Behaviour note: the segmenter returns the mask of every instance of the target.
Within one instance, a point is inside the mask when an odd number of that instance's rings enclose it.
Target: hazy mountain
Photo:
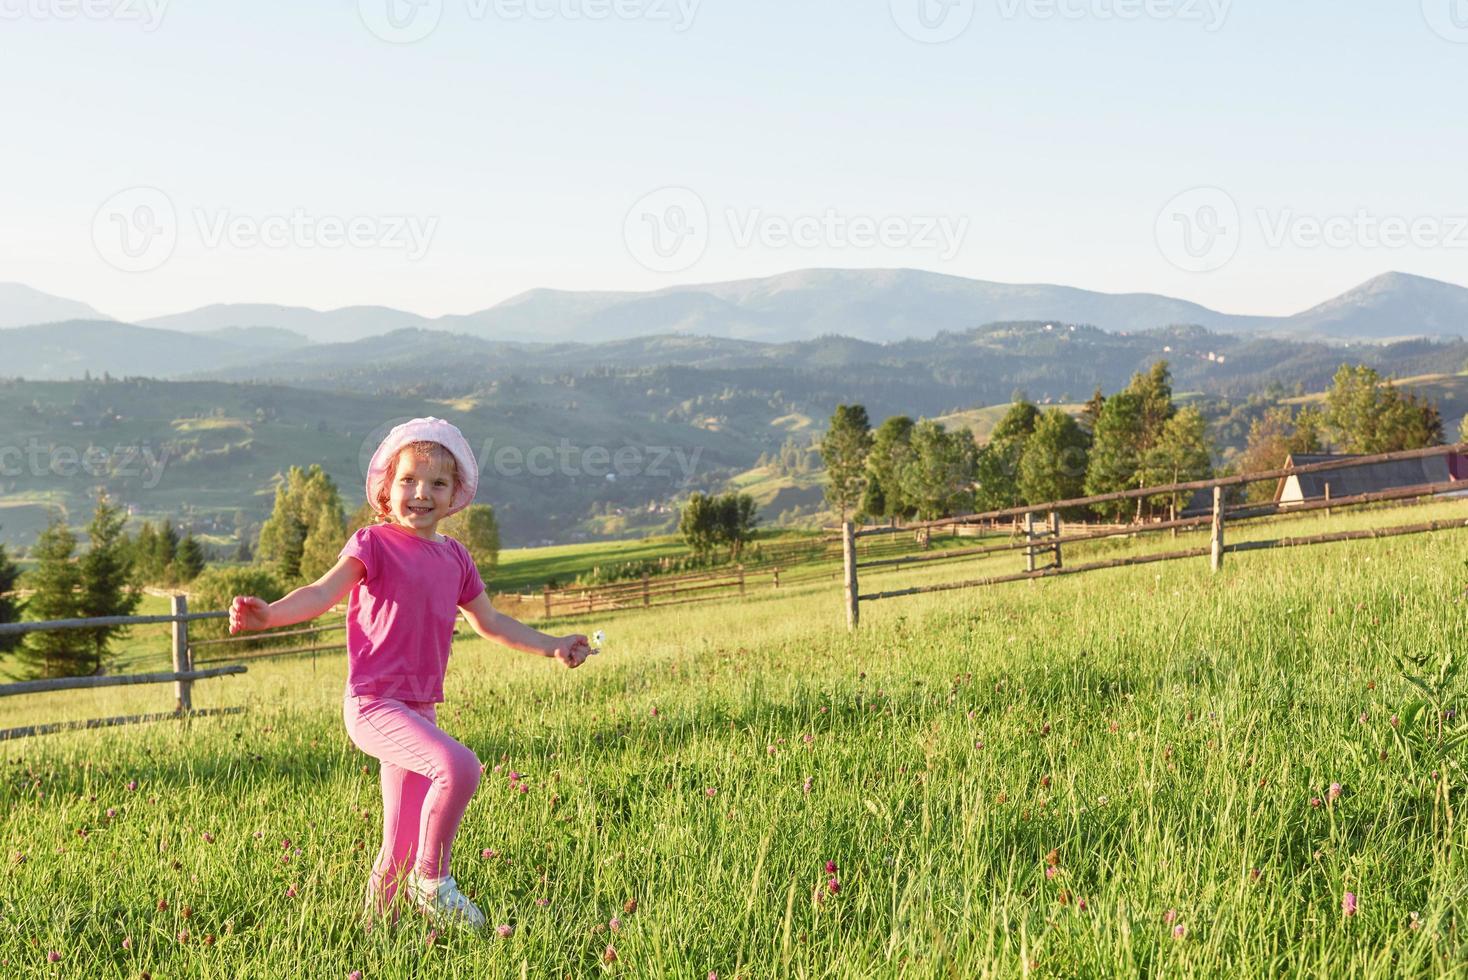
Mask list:
[[[1060,286],[1001,284],[914,270],[859,270],[810,269],[757,279],[671,287],[648,293],[572,293],[536,289],[477,314],[443,319],[441,326],[495,339],[564,339],[591,343],[646,334],[682,333],[765,341],[789,341],[835,333],[880,344],[911,337],[928,338],[943,330],[962,330],[990,322],[1045,319],[1092,324],[1107,330],[1139,330],[1179,323],[1194,323],[1220,330],[1242,330],[1260,327],[1259,318],[1229,316],[1189,302],[1151,294],[1107,294]]]
[[[378,306],[355,306],[326,311],[270,304],[216,304],[193,310],[139,321],[140,325],[191,333],[218,330],[231,327],[273,327],[297,333],[318,344],[355,340],[407,327],[419,327],[431,324],[432,320],[420,315]]]
[[[73,319],[106,320],[111,319],[86,304],[65,298],[53,296],[19,283],[0,282],[0,328],[49,323]]]
[[[290,343],[277,331],[234,330],[194,335],[104,320],[74,320],[0,330],[0,375],[38,380],[59,380],[94,375],[170,377],[271,356]]]
[[[267,304],[220,304],[143,321],[140,325],[191,333],[261,327],[290,331],[319,344],[346,343],[405,329],[444,331],[500,342],[594,344],[675,335],[767,342],[802,341],[835,334],[874,344],[890,344],[1000,322],[1049,321],[1131,333],[1175,325],[1199,325],[1218,332],[1263,335],[1302,340],[1386,340],[1414,336],[1468,336],[1468,288],[1399,273],[1386,274],[1304,312],[1288,317],[1239,316],[1170,297],[1145,293],[1111,294],[1057,285],[996,283],[922,271],[809,269],[756,279],[672,287],[650,292],[532,290],[476,313],[432,318],[379,306],[358,306],[326,311]],[[35,291],[6,305],[6,294],[0,291],[0,323],[35,322]]]
[[[1468,336],[1468,289],[1428,278],[1396,272],[1391,272],[1377,277],[1335,298],[1287,319],[1282,326],[1292,336],[1382,340],[1413,336]],[[1279,328],[1270,328],[1270,332],[1279,332]]]

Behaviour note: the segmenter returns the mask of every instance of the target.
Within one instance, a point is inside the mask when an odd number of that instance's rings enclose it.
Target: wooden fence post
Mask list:
[[[778,590],[779,587],[779,581],[780,569],[777,565],[773,570],[773,587]]]
[[[845,570],[845,595],[848,629],[853,630],[857,627],[859,620],[858,578],[856,564],[856,539],[853,524],[846,520],[843,524],[843,550]]]
[[[1023,530],[1026,543],[1026,547],[1024,551],[1026,572],[1035,572],[1034,523],[1034,514],[1027,511],[1023,516]]]
[[[1223,487],[1215,486],[1213,490],[1212,532],[1211,537],[1211,567],[1214,572],[1220,571],[1223,560],[1224,546],[1223,538],[1224,532]]]
[[[1057,511],[1050,511],[1049,516],[1050,533],[1053,543],[1054,567],[1059,570],[1062,566],[1061,544],[1059,542],[1062,527],[1060,515]]]
[[[1328,503],[1331,499],[1331,489],[1330,484],[1327,480],[1324,484],[1324,500]],[[1325,517],[1330,518],[1333,509],[1327,506],[1325,509]]]
[[[543,586],[544,614],[548,619],[551,615],[551,587],[547,584]]]
[[[745,572],[742,563],[738,565],[738,578],[739,594],[744,597],[745,594]]]
[[[643,573],[642,578],[642,603],[644,607],[650,606],[650,582],[648,573]]]
[[[184,673],[192,671],[192,660],[188,642],[188,621],[180,618],[172,622],[172,660],[175,673]],[[176,713],[192,713],[191,691],[192,680],[175,680]],[[176,594],[171,597],[171,614],[176,617],[183,617],[188,613],[187,596],[180,594]]]

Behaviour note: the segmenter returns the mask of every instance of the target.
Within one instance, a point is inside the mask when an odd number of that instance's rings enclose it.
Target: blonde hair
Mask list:
[[[378,489],[377,498],[373,503],[378,520],[390,520],[389,502],[392,484],[396,479],[398,469],[404,454],[410,454],[415,461],[446,465],[453,476],[453,494],[457,495],[463,485],[456,459],[451,451],[442,444],[435,441],[421,440],[403,445],[392,460],[387,472],[388,477]]]

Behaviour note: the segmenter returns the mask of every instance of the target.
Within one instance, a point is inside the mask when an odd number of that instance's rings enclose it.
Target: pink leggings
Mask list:
[[[463,815],[481,777],[480,763],[474,752],[436,727],[435,703],[356,695],[345,694],[342,711],[350,739],[363,751],[379,759],[384,810],[383,841],[369,879],[368,900],[375,898],[379,911],[388,908],[400,878],[414,861],[421,876],[435,878],[449,873],[451,845]]]

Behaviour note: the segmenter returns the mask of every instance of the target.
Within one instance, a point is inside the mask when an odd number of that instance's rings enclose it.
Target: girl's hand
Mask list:
[[[234,596],[229,612],[229,632],[233,634],[242,631],[266,629],[270,624],[269,604],[257,597],[249,596]]]
[[[574,668],[581,665],[593,651],[586,636],[578,634],[552,638],[551,655],[568,668]]]

